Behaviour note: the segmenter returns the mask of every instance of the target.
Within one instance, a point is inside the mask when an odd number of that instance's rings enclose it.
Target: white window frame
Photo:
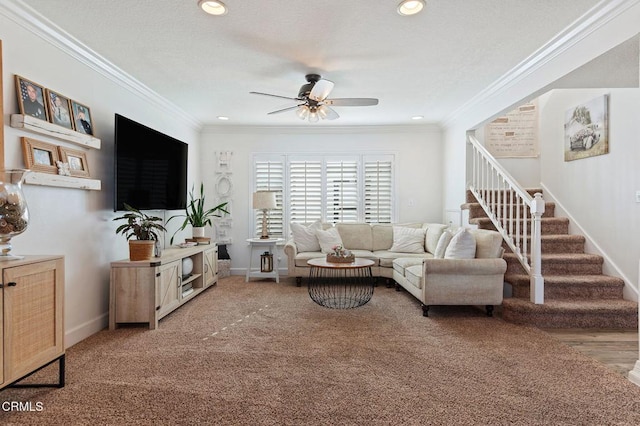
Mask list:
[[[327,161],[355,161],[357,170],[357,197],[359,201],[357,207],[356,222],[365,222],[365,163],[370,162],[390,162],[391,166],[390,223],[395,223],[397,219],[397,196],[395,162],[396,155],[392,153],[366,154],[362,153],[326,154],[317,153],[301,154],[263,154],[257,153],[253,154],[252,165],[251,191],[249,195],[249,206],[251,206],[251,197],[256,188],[256,175],[258,162],[266,161],[281,162],[283,166],[283,175],[284,193],[281,198],[283,204],[282,221],[282,228],[284,235],[277,237],[286,238],[290,235],[291,209],[291,163],[298,161],[321,162],[321,179],[322,191],[321,196],[320,221],[327,222]],[[260,212],[254,211],[249,226],[250,235],[254,236],[261,219]]]

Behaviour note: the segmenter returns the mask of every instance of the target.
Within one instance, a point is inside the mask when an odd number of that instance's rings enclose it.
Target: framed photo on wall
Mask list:
[[[94,135],[93,122],[90,111],[88,107],[77,102],[72,100],[71,103],[75,129],[78,132],[91,135]]]
[[[69,167],[69,172],[71,176],[84,177],[88,177],[90,176],[87,162],[86,153],[83,151],[66,148],[67,147],[58,146],[61,161],[64,163],[68,163]]]
[[[571,161],[606,154],[609,152],[609,137],[608,133],[609,113],[608,103],[609,99],[608,94],[603,95],[574,107],[565,111],[565,120],[564,124],[565,134],[565,150],[564,161]]]
[[[15,75],[16,89],[18,103],[20,114],[27,115],[46,121],[48,117],[47,110],[45,106],[45,90],[42,86],[35,83],[18,75]]]
[[[26,168],[36,172],[40,172],[57,174],[58,170],[56,162],[59,161],[58,151],[58,147],[55,145],[33,139],[22,137],[21,139],[23,151],[23,155]]]
[[[48,110],[49,122],[70,129],[74,130],[73,122],[71,118],[71,104],[69,99],[49,89],[45,89]]]

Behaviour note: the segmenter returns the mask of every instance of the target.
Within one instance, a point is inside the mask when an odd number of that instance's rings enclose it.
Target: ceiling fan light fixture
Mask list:
[[[309,114],[309,122],[315,123],[319,121],[319,117],[318,114],[316,110],[311,110]]]
[[[321,106],[317,108],[317,113],[320,118],[323,119],[323,120],[327,118],[328,114],[324,105],[321,105]]]
[[[414,15],[420,12],[424,8],[425,4],[424,0],[403,0],[398,6],[397,11],[400,15],[405,16],[409,16]]]
[[[305,120],[309,115],[309,109],[308,107],[303,105],[304,106],[300,106],[296,111],[296,115],[302,120]]]
[[[198,5],[203,11],[209,14],[217,16],[225,15],[228,11],[227,7],[222,1],[214,0],[199,0]]]

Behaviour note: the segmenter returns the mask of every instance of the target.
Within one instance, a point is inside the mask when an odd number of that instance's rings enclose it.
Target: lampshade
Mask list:
[[[276,200],[276,191],[258,191],[253,193],[253,208],[263,210],[270,209],[274,209],[277,207]]]

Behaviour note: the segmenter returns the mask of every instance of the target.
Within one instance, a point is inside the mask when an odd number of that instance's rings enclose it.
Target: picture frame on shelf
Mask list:
[[[56,174],[58,173],[57,161],[59,161],[58,147],[52,144],[30,138],[22,137],[21,139],[23,151],[23,155],[26,168],[36,172],[40,172]]]
[[[88,178],[90,176],[86,154],[84,151],[67,148],[62,146],[58,146],[58,149],[60,157],[60,161],[69,165],[68,169],[71,176]]]
[[[44,121],[48,121],[48,112],[46,106],[46,96],[44,87],[19,75],[15,75],[16,91],[19,110],[20,114],[31,116]]]
[[[91,114],[89,107],[88,107],[73,100],[71,100],[71,108],[73,116],[74,126],[77,132],[90,135],[94,135],[94,129],[93,122]]]
[[[74,124],[71,115],[71,104],[70,99],[54,91],[47,88],[45,90],[48,112],[48,121],[52,123],[68,129],[75,130]]]

